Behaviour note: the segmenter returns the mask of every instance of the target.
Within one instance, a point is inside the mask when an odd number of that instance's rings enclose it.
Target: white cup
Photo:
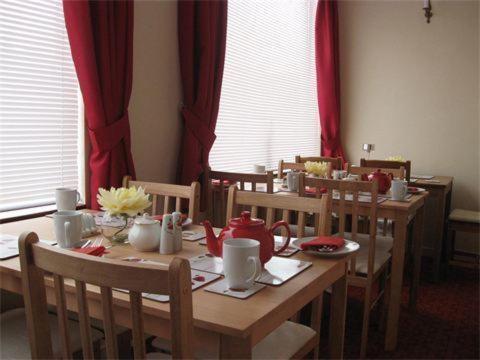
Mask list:
[[[246,290],[253,286],[254,282],[262,273],[262,266],[259,258],[260,244],[258,240],[239,238],[232,238],[223,241],[223,268],[228,287],[233,290]]]
[[[72,248],[81,241],[82,231],[82,212],[78,211],[58,211],[53,214],[55,235],[58,245],[62,248]]]
[[[291,171],[292,172],[288,172],[286,177],[287,187],[289,191],[296,191],[298,190],[299,174],[299,173]]]
[[[391,189],[390,187],[391,195],[391,199],[394,200],[398,200],[396,201],[402,200],[406,197],[408,189],[408,185],[407,181],[403,180],[395,179],[391,181]]]
[[[254,166],[253,164],[253,169],[254,173],[265,173],[266,171],[266,169],[264,165],[260,165],[256,164]]]
[[[76,210],[76,206],[80,201],[80,195],[78,191],[74,189],[64,188],[59,188],[55,190],[55,197],[57,209],[59,211]]]

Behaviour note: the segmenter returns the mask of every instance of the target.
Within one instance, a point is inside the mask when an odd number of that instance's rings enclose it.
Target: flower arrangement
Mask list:
[[[307,161],[305,164],[305,168],[307,172],[307,173],[312,174],[316,176],[322,177],[326,177],[327,175],[328,167],[328,163],[326,162],[315,162]]]
[[[126,239],[128,235],[124,231],[128,225],[128,220],[142,212],[151,205],[148,193],[147,195],[142,187],[118,188],[117,189],[112,187],[109,191],[102,188],[99,189],[99,194],[97,194],[97,200],[101,207],[106,213],[104,217],[106,220],[115,217],[121,221],[122,225],[118,231],[116,227],[109,226],[110,229],[115,228],[113,234],[108,235],[102,226],[102,234],[112,242],[123,243]]]
[[[393,155],[395,156],[390,156],[385,159],[385,160],[390,161],[405,162],[405,159],[400,155]]]

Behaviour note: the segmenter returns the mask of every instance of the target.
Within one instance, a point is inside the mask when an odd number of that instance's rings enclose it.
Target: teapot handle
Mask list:
[[[270,232],[272,233],[272,237],[273,235],[274,230],[282,226],[283,226],[286,228],[287,232],[287,239],[282,247],[277,251],[273,251],[273,255],[277,255],[284,251],[288,246],[290,242],[291,234],[289,226],[287,222],[283,221],[279,221],[275,223],[274,223],[270,230]]]

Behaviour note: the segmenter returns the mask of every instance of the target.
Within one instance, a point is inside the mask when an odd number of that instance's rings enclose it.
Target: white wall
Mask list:
[[[138,179],[162,182],[175,182],[177,167],[177,156],[179,148],[182,125],[178,109],[181,98],[181,85],[178,54],[177,19],[177,1],[148,1],[140,0],[135,2],[133,78],[133,87],[130,105],[130,120],[132,136],[132,150]]]
[[[382,159],[389,155],[400,155],[412,161],[413,173],[455,176],[452,205],[467,209],[480,210],[479,135],[479,1],[432,1],[434,15],[430,24],[426,23],[422,9],[422,1],[397,1],[341,1],[339,10],[340,22],[340,44],[342,101],[342,119],[343,143],[350,161],[357,163],[364,154],[361,149],[363,143],[375,143],[376,149],[373,157]]]

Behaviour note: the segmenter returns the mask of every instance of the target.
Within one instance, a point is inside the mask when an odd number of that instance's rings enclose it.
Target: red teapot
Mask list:
[[[266,228],[264,220],[252,218],[249,211],[242,211],[240,218],[233,218],[229,221],[229,225],[222,229],[218,237],[215,236],[212,226],[207,219],[203,223],[206,233],[207,246],[210,253],[215,256],[222,257],[223,249],[223,241],[230,238],[245,238],[254,239],[260,242],[260,261],[262,266],[271,259],[272,256],[280,253],[288,247],[291,235],[289,227],[287,222],[283,221],[276,222],[270,229]],[[277,251],[274,250],[274,238],[273,231],[283,225],[287,231],[287,239],[283,246]]]
[[[378,183],[378,189],[379,193],[384,194],[390,189],[391,185],[391,180],[393,180],[393,174],[391,173],[385,174],[387,173],[382,173],[381,169],[379,169],[375,171],[368,175],[364,174],[362,176],[362,180],[365,181],[377,181]]]

